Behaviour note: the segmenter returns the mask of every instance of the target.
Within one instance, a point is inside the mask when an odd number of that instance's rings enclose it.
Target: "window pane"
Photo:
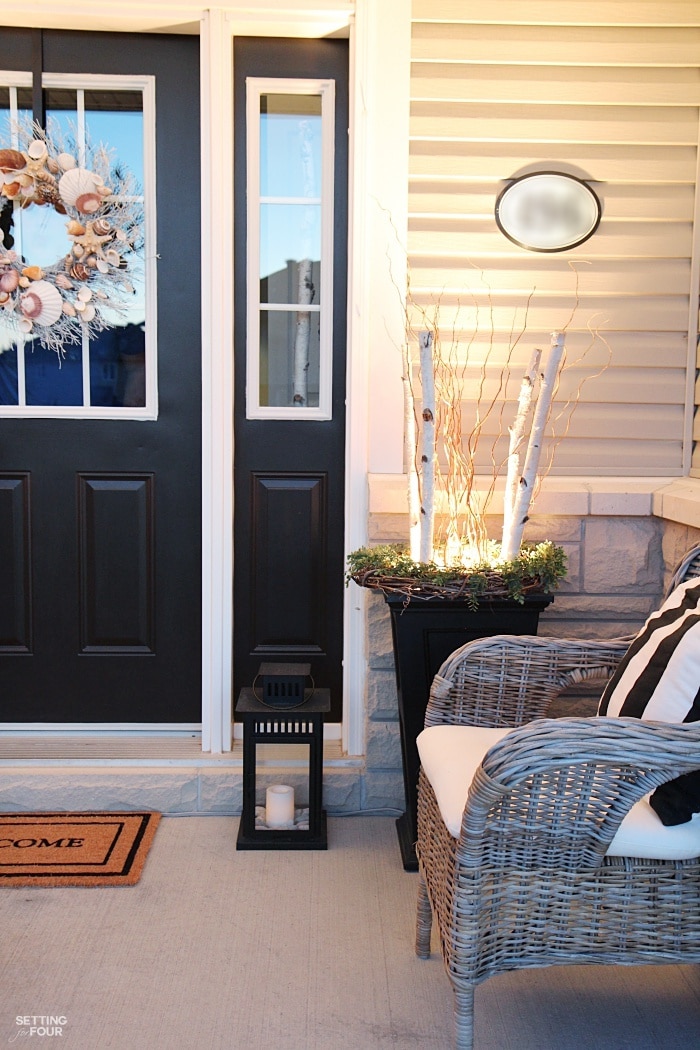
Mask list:
[[[45,91],[45,102],[47,125],[50,132],[61,140],[66,149],[75,150],[78,119],[77,106],[77,93],[75,89],[57,88],[50,88]]]
[[[52,266],[64,257],[68,249],[69,243],[66,232],[66,217],[57,213],[51,206],[40,207],[33,205],[27,208],[15,208],[12,220],[16,249],[21,248],[21,256],[33,265],[46,268]]]
[[[79,345],[69,345],[59,363],[55,352],[44,347],[36,339],[26,342],[25,349],[26,398],[27,406],[81,406],[83,402],[82,349]]]
[[[273,311],[262,310],[260,319],[260,405],[270,407],[319,407],[319,365],[320,357],[319,312]]]
[[[88,141],[94,146],[103,143],[109,147],[113,160],[128,167],[140,189],[144,181],[143,137],[143,105],[141,92],[129,91],[85,91],[85,121]]]
[[[318,304],[320,299],[320,236],[321,214],[320,205],[284,205],[269,204],[260,206],[260,276],[261,280],[260,297],[262,303]]]
[[[17,95],[18,117],[20,124],[24,125],[26,119],[31,117],[33,107],[32,94],[31,88],[17,88]]]
[[[14,344],[6,349],[0,346],[0,405],[15,405],[19,403],[18,393],[17,348]]]
[[[145,367],[145,329],[143,324],[128,323],[105,331],[90,343],[90,385],[92,406],[144,407],[146,402]]]
[[[321,95],[308,95],[263,94],[260,98],[260,196],[320,198],[321,194]]]

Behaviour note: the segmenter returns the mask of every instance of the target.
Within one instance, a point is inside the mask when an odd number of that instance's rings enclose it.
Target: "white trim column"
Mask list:
[[[350,107],[349,270],[346,454],[346,553],[367,543],[368,471],[401,472],[403,468],[402,342],[404,335],[404,292],[406,284],[406,242],[408,206],[408,143],[411,31],[411,0],[356,0],[356,16],[351,28],[350,69]],[[365,592],[353,585],[347,588],[345,603],[343,748],[350,755],[362,755],[365,750],[366,691]]]
[[[202,383],[202,750],[218,754],[231,749],[233,604],[232,597],[233,546],[232,541],[233,501],[233,103],[232,36],[230,23],[224,11],[215,8],[203,14],[200,40],[201,76]]]

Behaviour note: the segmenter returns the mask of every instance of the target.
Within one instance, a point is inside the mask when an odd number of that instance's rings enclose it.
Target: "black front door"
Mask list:
[[[347,243],[348,54],[347,41],[298,41],[238,38],[234,50],[235,158],[235,487],[234,528],[234,691],[252,684],[261,662],[308,663],[316,686],[331,689],[332,720],[341,720],[342,708],[344,473]],[[324,245],[328,245],[327,229],[315,239],[322,206],[321,172],[330,151],[333,157],[329,191],[332,203],[332,279],[324,277]],[[256,185],[250,185],[251,120],[260,121],[259,162]],[[321,141],[327,95],[320,96],[329,87],[333,94],[334,131]],[[255,271],[251,272],[250,239],[261,242]],[[251,213],[250,194],[259,196],[259,210]],[[260,305],[259,314],[250,313],[250,296]],[[257,79],[257,110],[249,101]],[[329,381],[324,392],[323,368]]]
[[[155,199],[157,235],[157,367],[159,408],[156,419],[114,418],[74,418],[26,418],[17,402],[17,351],[7,351],[0,394],[9,410],[0,413],[0,723],[199,723],[201,719],[201,603],[199,171],[199,50],[196,38],[44,31],[43,68],[46,74],[82,74],[80,96],[98,126],[119,135],[130,92],[109,95],[90,75],[149,75],[155,78]],[[95,404],[140,404],[138,390],[123,393],[138,372],[138,349],[124,344],[127,326],[118,326],[91,350],[90,382]],[[25,357],[27,402],[34,406],[77,403],[71,395],[49,392],[72,380],[76,354],[70,350],[60,368],[55,353],[37,350]],[[35,38],[31,30],[0,30],[0,70],[32,71]],[[47,111],[76,108],[69,75],[62,87],[47,91]],[[128,331],[144,331],[137,319]]]

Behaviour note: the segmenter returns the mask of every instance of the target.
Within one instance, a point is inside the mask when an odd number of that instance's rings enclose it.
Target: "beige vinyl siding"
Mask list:
[[[555,404],[557,442],[553,474],[681,476],[691,468],[691,438],[700,442],[700,421],[693,427],[698,281],[697,181],[700,110],[700,2],[505,2],[484,13],[484,5],[470,0],[413,0],[408,245],[413,323],[420,328],[421,314],[438,312],[440,335],[470,377],[462,418],[468,432],[479,388],[487,420],[477,454],[477,469],[490,471],[492,460],[501,463],[513,407],[506,402],[517,396],[521,372],[535,346],[548,347],[550,331],[567,326],[567,363]],[[531,171],[555,169],[586,179],[598,195],[604,208],[599,229],[584,245],[564,253],[533,253],[512,244],[498,229],[494,215],[495,199],[510,179]],[[598,329],[605,339],[591,346],[590,329]],[[693,464],[700,476],[699,452]]]

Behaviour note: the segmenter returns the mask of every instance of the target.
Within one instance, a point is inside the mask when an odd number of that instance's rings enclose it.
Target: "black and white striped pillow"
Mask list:
[[[694,577],[679,585],[666,600],[658,612],[651,616],[632,643],[605,689],[598,708],[598,715],[638,717],[644,720],[678,723],[700,721],[700,579]],[[700,771],[680,777],[657,789],[652,796],[651,803],[665,824],[678,824],[689,820],[693,812],[700,812]]]

